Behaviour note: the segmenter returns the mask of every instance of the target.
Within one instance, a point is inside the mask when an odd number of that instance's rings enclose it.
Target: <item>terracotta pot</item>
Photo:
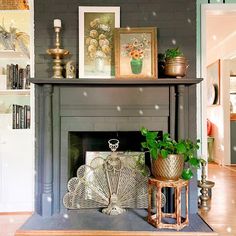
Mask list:
[[[184,159],[183,155],[171,154],[164,159],[160,155],[157,160],[152,159],[151,164],[152,173],[155,178],[166,180],[178,180],[181,176],[184,166]]]

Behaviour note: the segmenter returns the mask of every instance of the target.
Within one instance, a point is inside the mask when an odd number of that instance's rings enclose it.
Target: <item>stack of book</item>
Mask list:
[[[15,129],[29,129],[30,127],[30,122],[31,118],[30,111],[30,106],[28,105],[23,105],[25,106],[14,104],[13,103],[12,118],[12,128]]]
[[[30,89],[30,84],[29,80],[30,76],[30,65],[28,65],[24,68],[19,68],[18,64],[9,64],[11,65],[7,65],[6,69],[7,81],[7,89]]]

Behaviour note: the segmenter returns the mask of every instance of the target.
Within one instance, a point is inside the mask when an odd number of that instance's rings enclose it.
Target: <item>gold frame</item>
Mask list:
[[[138,28],[123,28],[115,29],[114,35],[115,41],[115,77],[119,79],[157,79],[157,73],[158,75],[157,66],[157,54],[158,56],[157,49],[157,29],[154,27],[142,27]],[[140,72],[137,74],[132,73],[132,71],[129,73],[123,73],[123,72],[121,64],[121,58],[123,59],[129,57],[126,55],[127,56],[121,55],[124,53],[124,49],[122,52],[122,45],[121,41],[124,37],[121,39],[122,34],[123,35],[127,35],[128,37],[129,33],[131,35],[135,34],[140,35],[139,37],[146,34],[150,34],[150,58],[144,60],[147,62],[147,60],[151,62],[150,63],[149,65],[148,63],[149,73],[142,73]],[[124,68],[124,66],[123,65],[124,70],[132,70],[130,69]],[[127,62],[123,64],[127,65]],[[144,59],[145,55],[145,53],[143,57]]]

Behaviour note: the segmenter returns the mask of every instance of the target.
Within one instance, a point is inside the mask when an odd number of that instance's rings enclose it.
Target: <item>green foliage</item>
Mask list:
[[[165,58],[168,59],[174,58],[179,56],[183,56],[183,54],[178,47],[177,48],[167,49],[165,52]]]
[[[194,142],[188,139],[176,141],[170,137],[169,133],[164,133],[161,139],[158,136],[158,132],[153,131],[149,131],[149,130],[143,127],[142,129],[141,127],[141,133],[146,139],[146,141],[141,143],[141,145],[143,149],[147,149],[150,153],[151,157],[155,160],[159,157],[166,158],[170,154],[182,154],[182,155],[184,159],[185,163],[188,163],[188,166],[192,168],[199,168],[202,160],[196,156],[196,152],[199,148],[199,146],[200,140],[196,140],[196,142]],[[182,177],[184,179],[188,179],[192,178],[193,174],[190,168],[188,168],[183,170]]]

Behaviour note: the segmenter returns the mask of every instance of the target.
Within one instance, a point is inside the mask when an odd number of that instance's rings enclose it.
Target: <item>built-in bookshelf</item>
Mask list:
[[[31,109],[32,88],[29,82],[31,74],[32,61],[30,57],[32,44],[32,32],[33,18],[31,14],[32,10],[10,10],[8,11],[0,11],[0,26],[4,21],[4,28],[9,32],[10,27],[15,27],[17,31],[25,33],[20,43],[24,43],[24,45],[16,43],[12,49],[6,48],[6,44],[0,40],[0,127],[1,129],[0,138],[0,212],[33,211],[33,165],[34,161],[33,148],[33,135],[31,114],[32,108]],[[23,186],[27,186],[26,192],[22,195]]]

